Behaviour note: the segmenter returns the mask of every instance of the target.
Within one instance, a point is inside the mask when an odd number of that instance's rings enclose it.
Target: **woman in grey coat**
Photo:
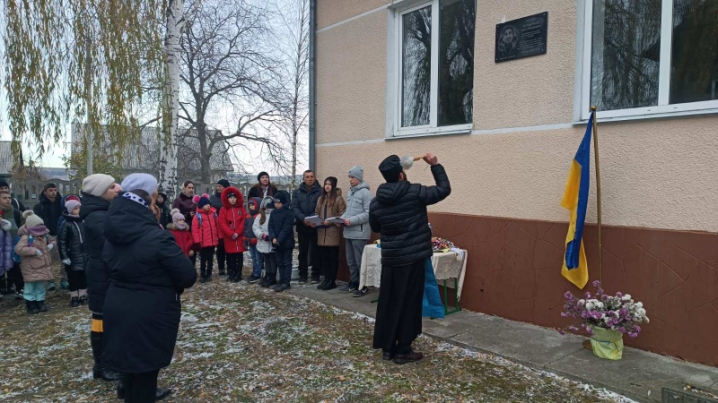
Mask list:
[[[371,231],[369,223],[369,210],[371,201],[373,197],[368,184],[363,179],[363,168],[359,166],[354,166],[349,171],[348,177],[351,187],[347,195],[346,211],[342,217],[345,225],[343,233],[345,239],[347,260],[350,271],[350,281],[347,287],[344,288],[340,291],[349,292],[354,292],[360,296],[366,294],[367,290],[358,290],[362,254],[365,246],[370,238]]]

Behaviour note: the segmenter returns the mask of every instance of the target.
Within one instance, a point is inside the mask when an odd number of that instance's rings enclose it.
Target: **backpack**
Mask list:
[[[199,221],[198,220],[200,229],[202,226],[202,221],[203,223],[202,217],[202,213],[197,212],[196,217]],[[216,212],[212,215],[216,218],[214,219],[218,219],[218,216]]]
[[[16,236],[13,242],[12,257],[14,263],[21,263],[21,258],[15,251],[15,246],[19,243],[20,237],[21,236]],[[35,237],[33,235],[29,235],[28,238],[28,247],[32,247],[33,246]],[[49,244],[49,235],[45,234],[45,238],[48,244]]]

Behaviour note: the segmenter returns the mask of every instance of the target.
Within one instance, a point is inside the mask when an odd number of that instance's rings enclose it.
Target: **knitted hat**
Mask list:
[[[135,173],[127,176],[123,181],[121,185],[124,190],[130,192],[134,190],[142,190],[151,195],[157,190],[158,183],[155,177],[149,174],[139,173]]]
[[[350,169],[348,174],[353,177],[361,181],[364,181],[363,177],[364,171],[362,167],[357,165],[358,166],[355,166]]]
[[[217,183],[217,184],[222,186],[226,188],[231,186],[228,180],[226,179],[220,179]]]
[[[27,228],[31,228],[36,227],[42,225],[44,225],[44,222],[42,218],[34,213],[32,210],[28,210],[23,213],[23,217],[25,218],[25,225]]]
[[[3,179],[0,179],[0,188],[4,187],[8,187],[9,189],[9,185],[7,181]]]
[[[263,176],[267,176],[269,179],[269,175],[268,173],[263,171],[264,172],[260,172],[257,177],[257,181],[259,182]]]
[[[208,199],[210,199],[210,195],[206,193],[205,193],[200,196]]]
[[[102,196],[115,182],[115,180],[112,176],[104,174],[95,174],[85,177],[82,184],[82,192],[98,197]]]
[[[400,158],[396,155],[391,155],[382,161],[379,167],[381,174],[388,183],[399,182],[399,174],[403,172],[403,169],[400,162],[401,162]]]
[[[285,191],[278,191],[274,197],[274,200],[280,202],[284,205],[288,204],[289,198],[289,194]]]
[[[72,200],[67,200],[65,204],[65,207],[68,213],[68,214],[72,214],[72,212],[76,207],[81,206],[81,203],[79,201],[70,199]]]
[[[231,191],[229,192],[228,192],[226,196],[227,198],[234,197],[236,198],[237,196],[238,195],[234,193],[236,192]]]
[[[198,208],[202,209],[205,206],[210,204],[210,202],[209,198],[205,197],[201,197],[198,203]]]
[[[177,224],[179,221],[184,220],[185,220],[185,216],[184,215],[180,213],[179,209],[175,209],[172,209],[170,213],[172,218],[173,223]]]

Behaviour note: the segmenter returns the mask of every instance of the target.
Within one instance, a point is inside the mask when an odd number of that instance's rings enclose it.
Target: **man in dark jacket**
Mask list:
[[[316,253],[317,245],[317,229],[310,226],[306,218],[315,215],[316,205],[322,192],[322,187],[317,183],[314,171],[306,170],[303,176],[303,183],[294,192],[291,203],[291,207],[296,223],[296,227],[299,245],[299,284],[306,284],[308,277],[308,271],[309,263]],[[315,265],[312,265],[312,285],[320,282],[320,274]]]
[[[216,185],[216,191],[210,198],[210,205],[216,209],[217,217],[219,214],[223,204],[221,197],[222,193],[226,188],[230,187],[230,182],[226,179],[220,179]],[[224,246],[224,241],[220,237],[216,251],[217,261],[219,271],[219,275],[222,276],[226,274],[225,268],[226,252]]]
[[[294,239],[293,228],[294,214],[288,209],[289,197],[288,192],[280,191],[275,195],[274,202],[274,209],[270,216],[268,226],[268,236],[274,250],[277,267],[280,275],[280,281],[273,289],[277,292],[281,292],[290,289],[290,285],[292,266],[292,253],[294,246]]]
[[[382,270],[381,277],[381,289],[378,302],[373,343],[373,348],[383,350],[383,358],[399,364],[418,361],[424,356],[420,353],[412,351],[411,345],[422,330],[422,302],[425,278],[425,262],[432,257],[431,229],[428,222],[427,205],[435,204],[446,198],[451,192],[450,183],[443,167],[438,162],[436,157],[429,153],[423,158],[430,166],[437,186],[424,186],[408,182],[404,173],[398,156],[393,155],[385,159],[379,168],[387,183],[380,185],[375,198],[371,201],[369,222],[372,230],[381,235]]]
[[[132,174],[125,178],[121,187],[130,190],[113,201],[107,213],[104,230],[107,239],[103,252],[103,260],[108,268],[111,281],[104,305],[106,338],[103,357],[109,366],[123,374],[123,392],[127,402],[151,402],[167,396],[172,391],[163,391],[163,396],[158,396],[157,381],[159,370],[169,365],[172,359],[178,333],[181,314],[180,294],[196,282],[197,275],[192,263],[184,254],[170,233],[160,228],[149,208],[157,196],[157,180],[149,174]]]
[[[105,221],[111,200],[115,198],[120,187],[111,176],[102,174],[95,174],[87,177],[83,180],[82,191],[82,205],[80,211],[80,217],[83,221],[84,243],[87,259],[85,270],[88,289],[88,306],[92,313],[91,336],[91,344],[94,361],[93,374],[94,379],[101,379],[110,381],[119,379],[118,374],[107,370],[102,359],[103,333],[104,327],[103,316],[105,299],[109,283],[109,278],[106,266],[102,259],[102,252],[105,241],[104,229]]]

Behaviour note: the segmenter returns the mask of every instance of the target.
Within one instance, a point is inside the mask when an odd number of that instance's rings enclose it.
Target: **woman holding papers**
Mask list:
[[[341,190],[337,188],[337,178],[333,177],[327,177],[324,182],[323,191],[317,203],[315,214],[322,220],[321,225],[310,224],[317,229],[317,242],[318,248],[317,258],[314,263],[317,267],[317,272],[323,274],[324,280],[317,288],[321,290],[330,290],[336,288],[335,283],[338,269],[339,247],[341,239],[340,224],[328,222],[328,219],[335,218],[343,215],[346,210],[346,204],[341,195]]]

